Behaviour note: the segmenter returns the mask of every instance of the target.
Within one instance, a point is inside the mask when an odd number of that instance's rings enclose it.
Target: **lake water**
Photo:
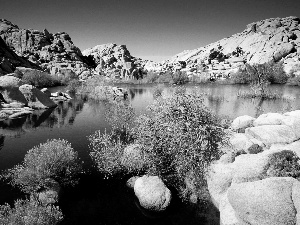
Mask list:
[[[87,137],[92,134],[97,130],[110,130],[110,124],[106,121],[105,117],[109,111],[110,105],[103,102],[92,101],[82,97],[78,96],[67,102],[59,103],[58,108],[41,111],[35,111],[33,115],[13,120],[0,122],[0,171],[12,167],[17,164],[21,163],[27,151],[38,144],[46,142],[48,139],[59,138],[68,140],[84,162],[86,168],[90,168],[92,164],[89,154],[88,141]],[[136,210],[135,203],[123,196],[128,195],[118,183],[119,182],[104,183],[98,180],[98,187],[95,183],[87,181],[73,193],[71,189],[68,199],[72,198],[71,194],[79,196],[79,190],[88,193],[80,199],[74,202],[66,201],[65,208],[70,210],[73,220],[69,218],[64,224],[194,224],[195,221],[200,221],[203,216],[198,210],[197,213],[189,208],[184,208],[184,213],[173,213],[173,220],[169,215],[161,219],[148,219]],[[272,86],[271,90],[283,95],[283,99],[274,100],[244,99],[236,97],[238,92],[248,90],[248,86],[234,85],[191,85],[185,86],[187,92],[195,91],[203,94],[204,104],[212,110],[215,114],[232,119],[245,114],[256,117],[262,113],[271,112],[283,112],[300,109],[300,88],[287,86]],[[176,89],[172,86],[132,86],[124,86],[129,89],[129,102],[134,109],[137,115],[145,112],[146,106],[153,102],[153,93],[159,89],[165,94],[171,93]],[[201,223],[204,224],[217,224],[212,220]],[[6,198],[0,196],[0,204],[3,204]],[[174,216],[176,215],[182,215],[182,220]],[[89,188],[91,193],[98,193],[96,197],[94,194],[89,195]],[[92,223],[102,219],[103,223],[98,222]],[[52,93],[59,88],[53,88]],[[83,213],[81,209],[89,211]],[[99,203],[91,204],[95,201]],[[96,214],[97,219],[93,218]]]

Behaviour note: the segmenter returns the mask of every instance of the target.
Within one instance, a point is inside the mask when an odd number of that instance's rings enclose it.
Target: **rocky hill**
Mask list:
[[[192,50],[187,50],[176,55],[163,63],[165,68],[169,67],[178,68],[187,67],[186,70],[190,70],[197,67],[200,64],[205,64],[209,70],[216,73],[224,71],[228,71],[247,62],[251,64],[255,63],[260,64],[272,61],[277,62],[281,60],[284,62],[286,71],[289,72],[293,67],[300,68],[300,19],[296,17],[288,17],[286,18],[273,18],[259,21],[247,25],[245,30],[240,33],[238,33],[203,47]]]
[[[38,66],[19,56],[8,47],[1,37],[0,38],[0,76],[5,74],[12,73],[15,69],[17,67],[23,67],[34,68],[38,68]]]
[[[72,70],[78,74],[87,69],[89,62],[87,58],[83,56],[79,48],[74,45],[69,35],[64,32],[53,34],[44,29],[44,31],[40,31],[31,29],[22,29],[9,21],[4,19],[0,19],[0,36],[9,47],[11,49],[18,55],[25,58],[38,65],[43,69],[47,69],[52,74],[58,73],[63,69],[68,69]]]
[[[81,52],[84,56],[92,56],[97,65],[95,71],[97,74],[101,73],[110,74],[114,76],[119,76],[122,78],[129,77],[133,77],[137,78],[143,76],[143,73],[145,73],[147,68],[149,69],[153,69],[157,68],[157,64],[149,60],[143,60],[139,58],[132,56],[125,45],[118,45],[114,43],[110,43],[108,44],[98,45],[92,48],[87,49]]]

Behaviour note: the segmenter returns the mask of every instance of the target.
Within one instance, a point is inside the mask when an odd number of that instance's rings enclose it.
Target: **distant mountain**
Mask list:
[[[166,65],[173,65],[184,62],[189,68],[195,67],[195,65],[200,63],[211,64],[211,60],[215,60],[222,61],[226,59],[230,64],[230,61],[239,63],[246,62],[252,64],[256,63],[261,64],[267,62],[273,61],[277,62],[281,60],[284,62],[286,71],[288,71],[294,67],[298,67],[300,70],[300,64],[299,60],[300,56],[300,19],[296,17],[289,17],[285,18],[273,18],[259,21],[248,24],[245,30],[240,33],[235,34],[231,36],[205,46],[192,50],[187,50],[180,53],[167,60],[162,64]],[[230,69],[230,66],[216,65],[216,67],[212,66],[212,68],[224,70]]]
[[[18,55],[25,58],[41,67],[41,68],[46,69],[52,74],[58,73],[61,70],[69,69],[72,70],[78,74],[87,69],[89,62],[87,58],[83,56],[79,48],[74,45],[69,35],[65,32],[61,32],[54,34],[50,33],[45,29],[41,31],[30,29],[21,29],[16,25],[5,19],[0,19],[0,36],[9,47],[11,49]]]

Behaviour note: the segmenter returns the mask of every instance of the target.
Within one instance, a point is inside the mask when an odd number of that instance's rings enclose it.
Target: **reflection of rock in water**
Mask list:
[[[21,136],[21,134],[25,133],[24,129],[23,128],[23,124],[24,124],[26,120],[26,116],[24,117],[23,117],[15,119],[11,119],[3,121],[0,121],[0,135],[5,136],[17,137]]]
[[[58,103],[58,106],[57,106],[46,120],[45,122],[45,126],[50,127],[52,127],[56,125],[60,127],[67,125],[71,125],[74,123],[76,115],[78,114],[78,112],[82,111],[85,100],[84,99],[79,97],[80,98],[75,98],[67,102],[62,102]]]
[[[1,151],[4,145],[5,136],[1,135],[0,136],[0,151]]]

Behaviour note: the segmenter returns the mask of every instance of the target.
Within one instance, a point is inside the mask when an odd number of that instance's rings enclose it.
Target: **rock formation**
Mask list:
[[[10,73],[12,73],[16,68],[17,67],[21,66],[24,67],[34,68],[38,68],[39,67],[32,63],[31,63],[27,60],[19,56],[10,49],[6,44],[0,36],[0,76],[3,75]],[[1,25],[0,28],[1,30]]]
[[[112,43],[108,44],[98,45],[92,48],[87,49],[82,52],[84,56],[93,56],[94,59],[97,65],[95,72],[98,74],[103,72],[105,74],[109,76],[110,75],[117,77],[124,78],[129,77],[134,79],[142,78],[144,73],[145,73],[148,65],[148,68],[156,68],[156,64],[149,60],[144,60],[132,56],[125,45],[119,45]]]
[[[286,72],[289,73],[292,69],[300,70],[300,19],[296,17],[289,17],[285,18],[274,18],[263,20],[249,24],[244,31],[218,41],[209,45],[192,50],[187,50],[180,53],[167,60],[163,64],[163,68],[166,70],[170,69],[174,71],[181,70],[191,73],[201,70],[201,67],[205,66],[208,72],[216,74],[220,73],[227,74],[231,71],[247,62],[250,64],[261,64],[272,61],[276,62],[283,61]]]
[[[220,159],[211,165],[207,181],[210,194],[215,204],[220,209],[220,214],[221,224],[227,225],[246,224],[254,225],[258,224],[263,225],[275,224],[280,225],[299,223],[299,214],[300,206],[299,202],[300,188],[299,176],[300,166],[299,162],[300,158],[300,137],[299,133],[300,123],[300,111],[296,110],[282,114],[274,113],[269,113],[261,115],[256,119],[248,116],[237,117],[232,124],[232,129],[242,133],[234,133],[230,140],[232,146],[231,150],[227,151]],[[255,144],[258,148],[252,148]]]
[[[69,35],[65,32],[61,32],[54,34],[48,32],[47,30],[41,31],[30,29],[21,29],[16,25],[4,19],[0,19],[0,36],[5,42],[17,55],[21,56],[38,65],[43,69],[47,69],[51,74],[55,74],[67,69],[71,70],[79,74],[87,69],[89,62],[87,58],[83,56],[79,48],[74,45]]]

